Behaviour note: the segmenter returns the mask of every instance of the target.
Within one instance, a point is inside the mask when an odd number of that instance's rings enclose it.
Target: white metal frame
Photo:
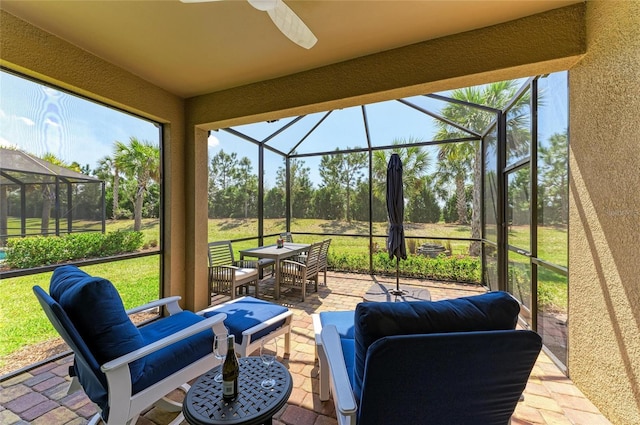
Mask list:
[[[179,341],[208,329],[213,329],[214,333],[222,332],[225,314],[218,314],[146,346],[103,364],[100,368],[107,378],[108,402],[110,410],[107,425],[135,424],[141,412],[155,404],[159,404],[163,409],[174,412],[179,412],[182,408],[182,404],[163,398],[170,392],[179,388],[186,392],[190,388],[187,382],[191,381],[219,364],[219,360],[214,357],[213,352],[196,361],[136,394],[132,394],[132,383],[129,366],[130,363]],[[166,306],[169,316],[183,311],[177,303],[182,297],[175,296],[162,299],[128,310],[127,314],[131,314],[155,308]],[[68,391],[75,391],[79,386],[78,378],[74,376]],[[96,424],[102,419],[99,412],[91,418],[89,424]],[[181,412],[169,425],[178,424],[184,420]]]
[[[319,378],[319,397],[321,401],[325,401],[329,400],[330,396],[328,362],[323,346],[321,338],[322,324],[318,313],[311,314],[315,338],[315,346],[316,350],[315,354],[318,361],[319,367],[318,380]]]
[[[326,365],[325,374],[328,378],[330,390],[333,397],[337,420],[339,425],[355,425],[357,417],[357,405],[349,379],[346,367],[344,360],[340,337],[334,325],[328,325],[321,330],[320,337],[322,344],[322,352],[326,359]]]

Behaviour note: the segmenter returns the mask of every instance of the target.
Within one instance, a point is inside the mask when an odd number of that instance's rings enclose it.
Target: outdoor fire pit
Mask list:
[[[416,253],[422,255],[427,256],[432,258],[436,258],[440,253],[445,253],[446,255],[450,255],[450,252],[445,249],[442,245],[430,243],[426,243],[417,248]]]

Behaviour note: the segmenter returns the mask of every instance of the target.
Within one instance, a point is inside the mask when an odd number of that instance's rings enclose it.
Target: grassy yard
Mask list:
[[[3,363],[3,357],[25,346],[44,341],[58,336],[46,317],[32,291],[32,287],[36,285],[40,286],[48,292],[51,272],[34,275],[7,279],[3,279],[1,283],[3,301],[0,305],[0,367]],[[159,256],[151,256],[117,262],[83,267],[82,269],[90,274],[107,278],[112,281],[122,297],[126,309],[137,306],[158,298],[159,290]]]
[[[369,234],[369,223],[356,221],[350,222],[313,219],[292,219],[291,232],[342,234]],[[258,232],[258,224],[257,219],[210,219],[208,231],[209,240],[230,240],[256,236]],[[417,246],[427,242],[435,242],[428,237],[471,237],[470,226],[461,226],[450,224],[422,224],[406,223],[405,228],[405,236],[424,236],[416,240]],[[343,236],[341,237],[332,237],[331,251],[341,252],[346,251],[358,254],[369,254],[369,237],[359,237]],[[285,231],[285,219],[265,219],[264,224],[264,234],[278,234]],[[469,243],[462,241],[454,241],[448,242],[442,241],[443,245],[449,244],[454,255],[468,253]],[[384,222],[373,223],[373,235],[386,235],[388,223]],[[322,236],[310,235],[295,235],[294,240],[304,243],[308,243],[322,239]],[[257,240],[233,243],[234,251],[256,246]],[[382,249],[385,245],[385,237],[374,238],[374,243]],[[264,244],[275,243],[275,237],[265,239]]]
[[[32,286],[38,285],[48,290],[51,272],[18,278],[4,279],[0,282],[3,300],[0,306],[0,368],[3,364],[3,357],[23,347],[57,337],[57,334],[46,318],[32,292]],[[159,256],[151,256],[112,263],[83,267],[86,272],[110,279],[121,294],[126,308],[137,306],[159,297]],[[257,220],[253,219],[209,219],[208,236],[209,241],[254,237],[257,233]],[[293,219],[292,232],[301,232],[343,234],[368,234],[368,223],[304,219]],[[410,224],[406,227],[406,234],[412,236],[425,236],[415,241],[416,245],[432,241],[428,236],[451,237],[471,236],[469,226],[437,224]],[[567,279],[550,272],[540,274],[540,295],[545,301],[561,309],[566,307]],[[557,264],[566,264],[566,231],[545,228],[541,253],[542,258]],[[333,236],[330,254],[368,255],[369,238],[365,237]],[[144,241],[160,240],[158,220],[145,219],[143,224]],[[284,231],[284,219],[271,219],[264,222],[264,234],[277,234]],[[509,240],[515,245],[528,243],[527,228],[512,228]],[[107,221],[107,231],[132,230],[133,220]],[[463,241],[442,242],[454,255],[467,253],[469,244]],[[301,242],[312,242],[324,238],[318,235],[295,235],[295,240]],[[233,243],[236,250],[257,246],[257,239]],[[387,223],[373,223],[373,234],[386,235]],[[379,247],[385,247],[385,237],[374,238],[374,243]],[[267,237],[264,244],[275,243],[275,237]],[[409,250],[413,243],[409,242]]]

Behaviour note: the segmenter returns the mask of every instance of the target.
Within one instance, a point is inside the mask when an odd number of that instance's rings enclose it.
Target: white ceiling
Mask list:
[[[582,0],[510,0],[494,1],[472,0],[447,1],[441,0],[388,1],[286,0],[287,5],[298,14],[319,39],[310,51],[297,46],[279,32],[266,13],[256,10],[246,0],[230,0],[188,4],[175,0],[113,0],[47,1],[1,0],[0,8],[152,83],[182,97],[190,97],[287,75],[422,41],[492,25],[576,3]]]

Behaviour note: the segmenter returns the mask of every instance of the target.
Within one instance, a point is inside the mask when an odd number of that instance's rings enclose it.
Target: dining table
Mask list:
[[[262,246],[248,249],[240,250],[239,252],[241,261],[244,257],[257,258],[266,258],[275,260],[275,279],[274,298],[279,300],[280,292],[280,261],[303,253],[308,251],[311,244],[284,242],[281,247],[276,244]]]

